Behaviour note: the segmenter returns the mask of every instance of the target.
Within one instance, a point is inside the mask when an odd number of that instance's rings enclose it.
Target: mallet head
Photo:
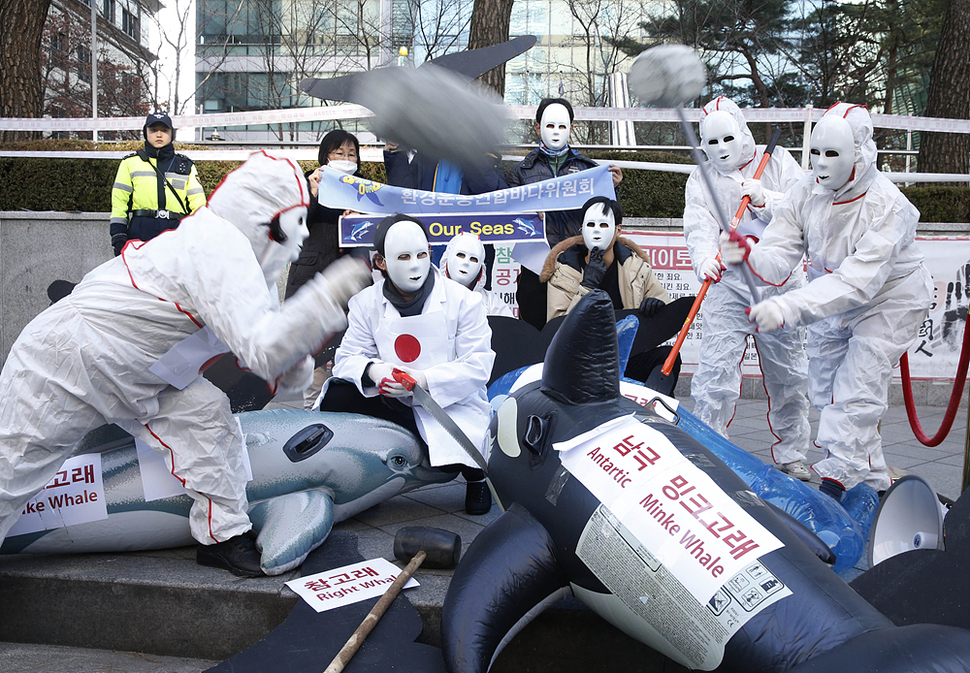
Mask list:
[[[443,569],[455,567],[458,563],[461,552],[461,538],[457,533],[439,528],[422,526],[410,526],[399,529],[395,536],[394,543],[394,554],[396,559],[406,563],[419,551],[424,551],[428,556],[421,566],[427,568],[436,568]]]
[[[664,44],[646,50],[638,55],[631,67],[628,79],[631,90],[643,104],[661,107],[678,107],[700,95],[707,81],[706,69],[692,48],[677,44]]]

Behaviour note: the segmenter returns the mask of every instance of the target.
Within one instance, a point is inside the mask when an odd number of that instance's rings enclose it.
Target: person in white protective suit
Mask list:
[[[439,267],[444,276],[453,280],[480,295],[487,315],[514,317],[511,307],[496,294],[485,289],[486,275],[484,266],[485,248],[478,235],[466,232],[462,232],[451,238],[442,256]]]
[[[919,212],[877,168],[872,121],[865,106],[840,103],[828,109],[812,132],[810,149],[813,173],[796,184],[778,205],[761,241],[753,248],[741,239],[722,237],[722,252],[727,263],[739,263],[744,259],[757,274],[769,281],[785,277],[807,255],[809,262],[808,286],[751,306],[749,318],[763,332],[808,325],[810,397],[820,412],[817,442],[826,456],[812,467],[823,478],[820,490],[840,500],[842,492],[863,481],[880,492],[891,485],[877,426],[886,408],[893,366],[913,342],[929,310],[932,294],[931,278],[915,241]]]
[[[333,377],[327,381],[320,402],[321,410],[354,412],[390,420],[411,430],[427,444],[431,466],[462,472],[468,483],[465,506],[469,514],[484,514],[491,508],[491,497],[481,469],[466,452],[394,376],[395,369],[411,375],[449,415],[487,459],[486,433],[492,411],[485,390],[496,354],[491,349],[491,332],[480,296],[445,277],[431,265],[429,243],[424,225],[419,220],[398,213],[382,220],[375,232],[375,263],[384,278],[350,300],[347,329],[334,357]]]
[[[713,281],[701,309],[702,335],[698,367],[690,382],[695,415],[725,438],[741,391],[741,363],[747,347],[747,336],[753,333],[768,399],[768,424],[776,439],[771,448],[772,459],[781,470],[803,481],[812,477],[804,462],[810,444],[809,403],[807,396],[807,363],[804,345],[804,329],[759,335],[743,313],[751,304],[751,293],[738,269],[724,269],[718,258],[720,229],[716,209],[697,167],[689,176],[685,192],[684,232],[693,268],[701,282],[709,278]],[[700,122],[701,144],[708,157],[714,194],[728,218],[734,215],[744,195],[751,197],[737,230],[746,236],[760,237],[783,193],[805,174],[787,150],[776,146],[759,181],[752,178],[764,154],[764,146],[757,146],[738,105],[723,96],[708,102]],[[799,268],[777,282],[777,286],[760,285],[763,296],[777,296],[804,285],[804,274]]]
[[[295,163],[258,152],[225,178],[205,207],[149,242],[130,241],[121,255],[89,272],[69,295],[32,320],[13,345],[0,375],[0,541],[4,538],[29,499],[44,487],[86,432],[105,423],[114,423],[158,452],[194,501],[190,513],[191,534],[199,542],[198,563],[225,568],[240,576],[260,575],[259,554],[250,534],[242,435],[225,394],[199,374],[198,368],[160,367],[186,358],[187,346],[206,334],[212,355],[230,350],[254,372],[285,392],[305,389],[312,375],[312,354],[346,325],[345,302],[371,280],[366,263],[353,259],[330,266],[280,308],[276,282],[287,263],[295,259],[308,232],[305,223],[308,199],[305,179]]]

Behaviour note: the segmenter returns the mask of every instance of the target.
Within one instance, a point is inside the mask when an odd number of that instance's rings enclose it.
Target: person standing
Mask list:
[[[915,239],[919,213],[894,184],[877,169],[871,117],[865,106],[839,103],[828,109],[812,131],[810,148],[813,173],[797,182],[775,208],[773,219],[755,247],[741,237],[720,237],[726,263],[746,263],[765,280],[777,282],[802,264],[803,255],[809,259],[809,281],[805,287],[765,299],[749,309],[749,318],[761,332],[786,331],[808,324],[809,385],[812,402],[820,410],[817,443],[825,452],[824,458],[812,466],[822,479],[820,490],[839,501],[843,492],[862,482],[881,492],[891,485],[878,427],[887,403],[893,367],[917,337],[932,300],[933,283]]]
[[[780,470],[800,480],[809,481],[812,475],[803,462],[810,444],[808,368],[804,344],[804,330],[794,329],[771,333],[757,332],[743,314],[751,302],[751,293],[738,268],[723,269],[718,257],[720,228],[715,207],[697,168],[690,174],[685,190],[684,233],[691,261],[699,281],[713,280],[701,310],[703,324],[698,366],[691,380],[691,392],[696,416],[725,438],[741,391],[741,363],[747,347],[747,336],[753,335],[767,395],[769,425],[776,439],[771,448],[771,457]],[[765,150],[756,144],[738,105],[723,96],[709,102],[704,108],[700,124],[701,143],[707,158],[716,199],[731,215],[746,195],[751,199],[737,230],[744,235],[760,237],[785,191],[805,174],[786,149],[776,146],[759,181],[752,178]],[[761,285],[764,296],[777,296],[804,286],[803,273],[798,269],[777,281],[777,286]]]
[[[174,130],[170,116],[163,113],[152,113],[147,116],[143,129],[145,148],[123,158],[117,172],[112,191],[112,207],[110,223],[110,239],[115,256],[119,255],[128,240],[149,241],[163,231],[177,227],[181,219],[206,204],[206,197],[193,162],[187,156],[174,152]]]
[[[535,120],[535,131],[540,140],[539,147],[533,150],[518,164],[511,169],[507,176],[508,187],[521,186],[597,167],[597,163],[568,146],[574,114],[571,104],[563,98],[544,98],[537,108]],[[516,293],[520,318],[541,329],[546,321],[546,291],[537,274],[523,267],[519,274]],[[582,210],[568,211],[550,211],[543,214],[546,240],[551,248],[563,240],[580,234],[583,214]],[[609,165],[614,187],[618,186],[622,180],[622,170],[617,166]]]
[[[342,211],[326,207],[319,202],[319,186],[322,167],[326,166],[348,175],[360,175],[360,153],[359,142],[356,136],[342,129],[334,129],[326,134],[321,141],[318,151],[318,168],[304,173],[309,185],[310,197],[307,220],[309,236],[304,243],[298,258],[290,265],[287,275],[285,298],[290,297],[317,273],[324,270],[340,256],[339,237],[339,217],[354,213],[348,210]],[[316,356],[313,381],[304,392],[304,408],[312,408],[328,375],[327,365],[333,350],[327,350]]]

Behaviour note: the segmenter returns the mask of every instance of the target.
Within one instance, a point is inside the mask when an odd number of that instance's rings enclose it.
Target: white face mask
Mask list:
[[[851,177],[854,164],[854,144],[851,127],[845,119],[837,115],[824,115],[811,134],[810,150],[813,172],[819,184],[831,190],[836,191],[845,185]]]
[[[358,170],[358,166],[356,162],[347,160],[332,160],[327,163],[328,166],[342,173],[350,175],[354,174]]]
[[[471,287],[474,282],[478,280],[484,260],[484,248],[478,237],[472,234],[460,234],[449,244],[449,256],[447,262],[447,272],[449,277],[463,285]]]
[[[558,151],[565,147],[568,142],[571,126],[568,109],[560,104],[551,104],[546,107],[541,117],[539,133],[543,144],[550,150]]]
[[[611,209],[604,204],[596,203],[589,207],[584,214],[582,231],[585,245],[589,250],[598,249],[604,252],[611,246],[616,229],[615,218]]]
[[[384,243],[384,259],[389,278],[400,291],[407,293],[414,293],[422,287],[429,274],[431,264],[428,240],[422,228],[416,223],[407,220],[394,223],[388,231]]]
[[[705,121],[704,126],[704,136],[702,140],[702,146],[708,158],[719,172],[730,172],[739,167],[741,162],[742,142],[741,131],[734,117],[726,111],[719,110],[711,113]]]
[[[306,224],[307,208],[303,206],[298,206],[287,210],[279,215],[280,227],[286,238],[283,242],[271,241],[267,235],[267,244],[260,258],[260,266],[269,285],[274,285],[287,264],[297,260],[303,243],[310,234]]]

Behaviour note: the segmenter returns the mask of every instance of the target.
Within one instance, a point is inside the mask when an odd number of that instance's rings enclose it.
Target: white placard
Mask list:
[[[65,461],[53,479],[35,496],[27,504],[18,520],[10,530],[7,536],[14,536],[107,519],[106,502],[102,477],[100,454],[86,454],[73,457]]]
[[[585,433],[586,441],[563,450],[557,445],[564,467],[595,495],[647,550],[677,578],[698,601],[706,604],[722,585],[759,557],[783,546],[779,540],[745,511],[706,474],[684,457],[662,433],[627,416],[622,423],[611,422],[600,432]]]
[[[204,327],[175,345],[148,369],[165,382],[181,390],[186,387],[200,376],[206,364],[218,356],[230,351],[214,334],[209,327]]]
[[[145,501],[148,502],[181,495],[185,495],[185,489],[181,482],[171,473],[162,456],[153,450],[142,440],[136,439],[135,443]]]
[[[318,612],[321,612],[368,599],[383,594],[402,571],[386,559],[377,558],[289,581],[284,583],[300,596]],[[419,586],[418,582],[411,577],[403,588],[405,589]]]
[[[186,491],[181,481],[171,472],[162,455],[155,451],[146,443],[139,439],[135,439],[136,450],[145,501],[150,502],[156,500],[184,495]],[[242,447],[242,458],[248,482],[253,480],[253,476],[250,458],[245,443],[245,437],[238,417],[233,417],[239,430],[239,436],[243,438]]]
[[[516,243],[512,249],[511,256],[513,260],[538,275],[541,271],[551,249],[548,243],[545,240],[532,242],[522,242]]]

